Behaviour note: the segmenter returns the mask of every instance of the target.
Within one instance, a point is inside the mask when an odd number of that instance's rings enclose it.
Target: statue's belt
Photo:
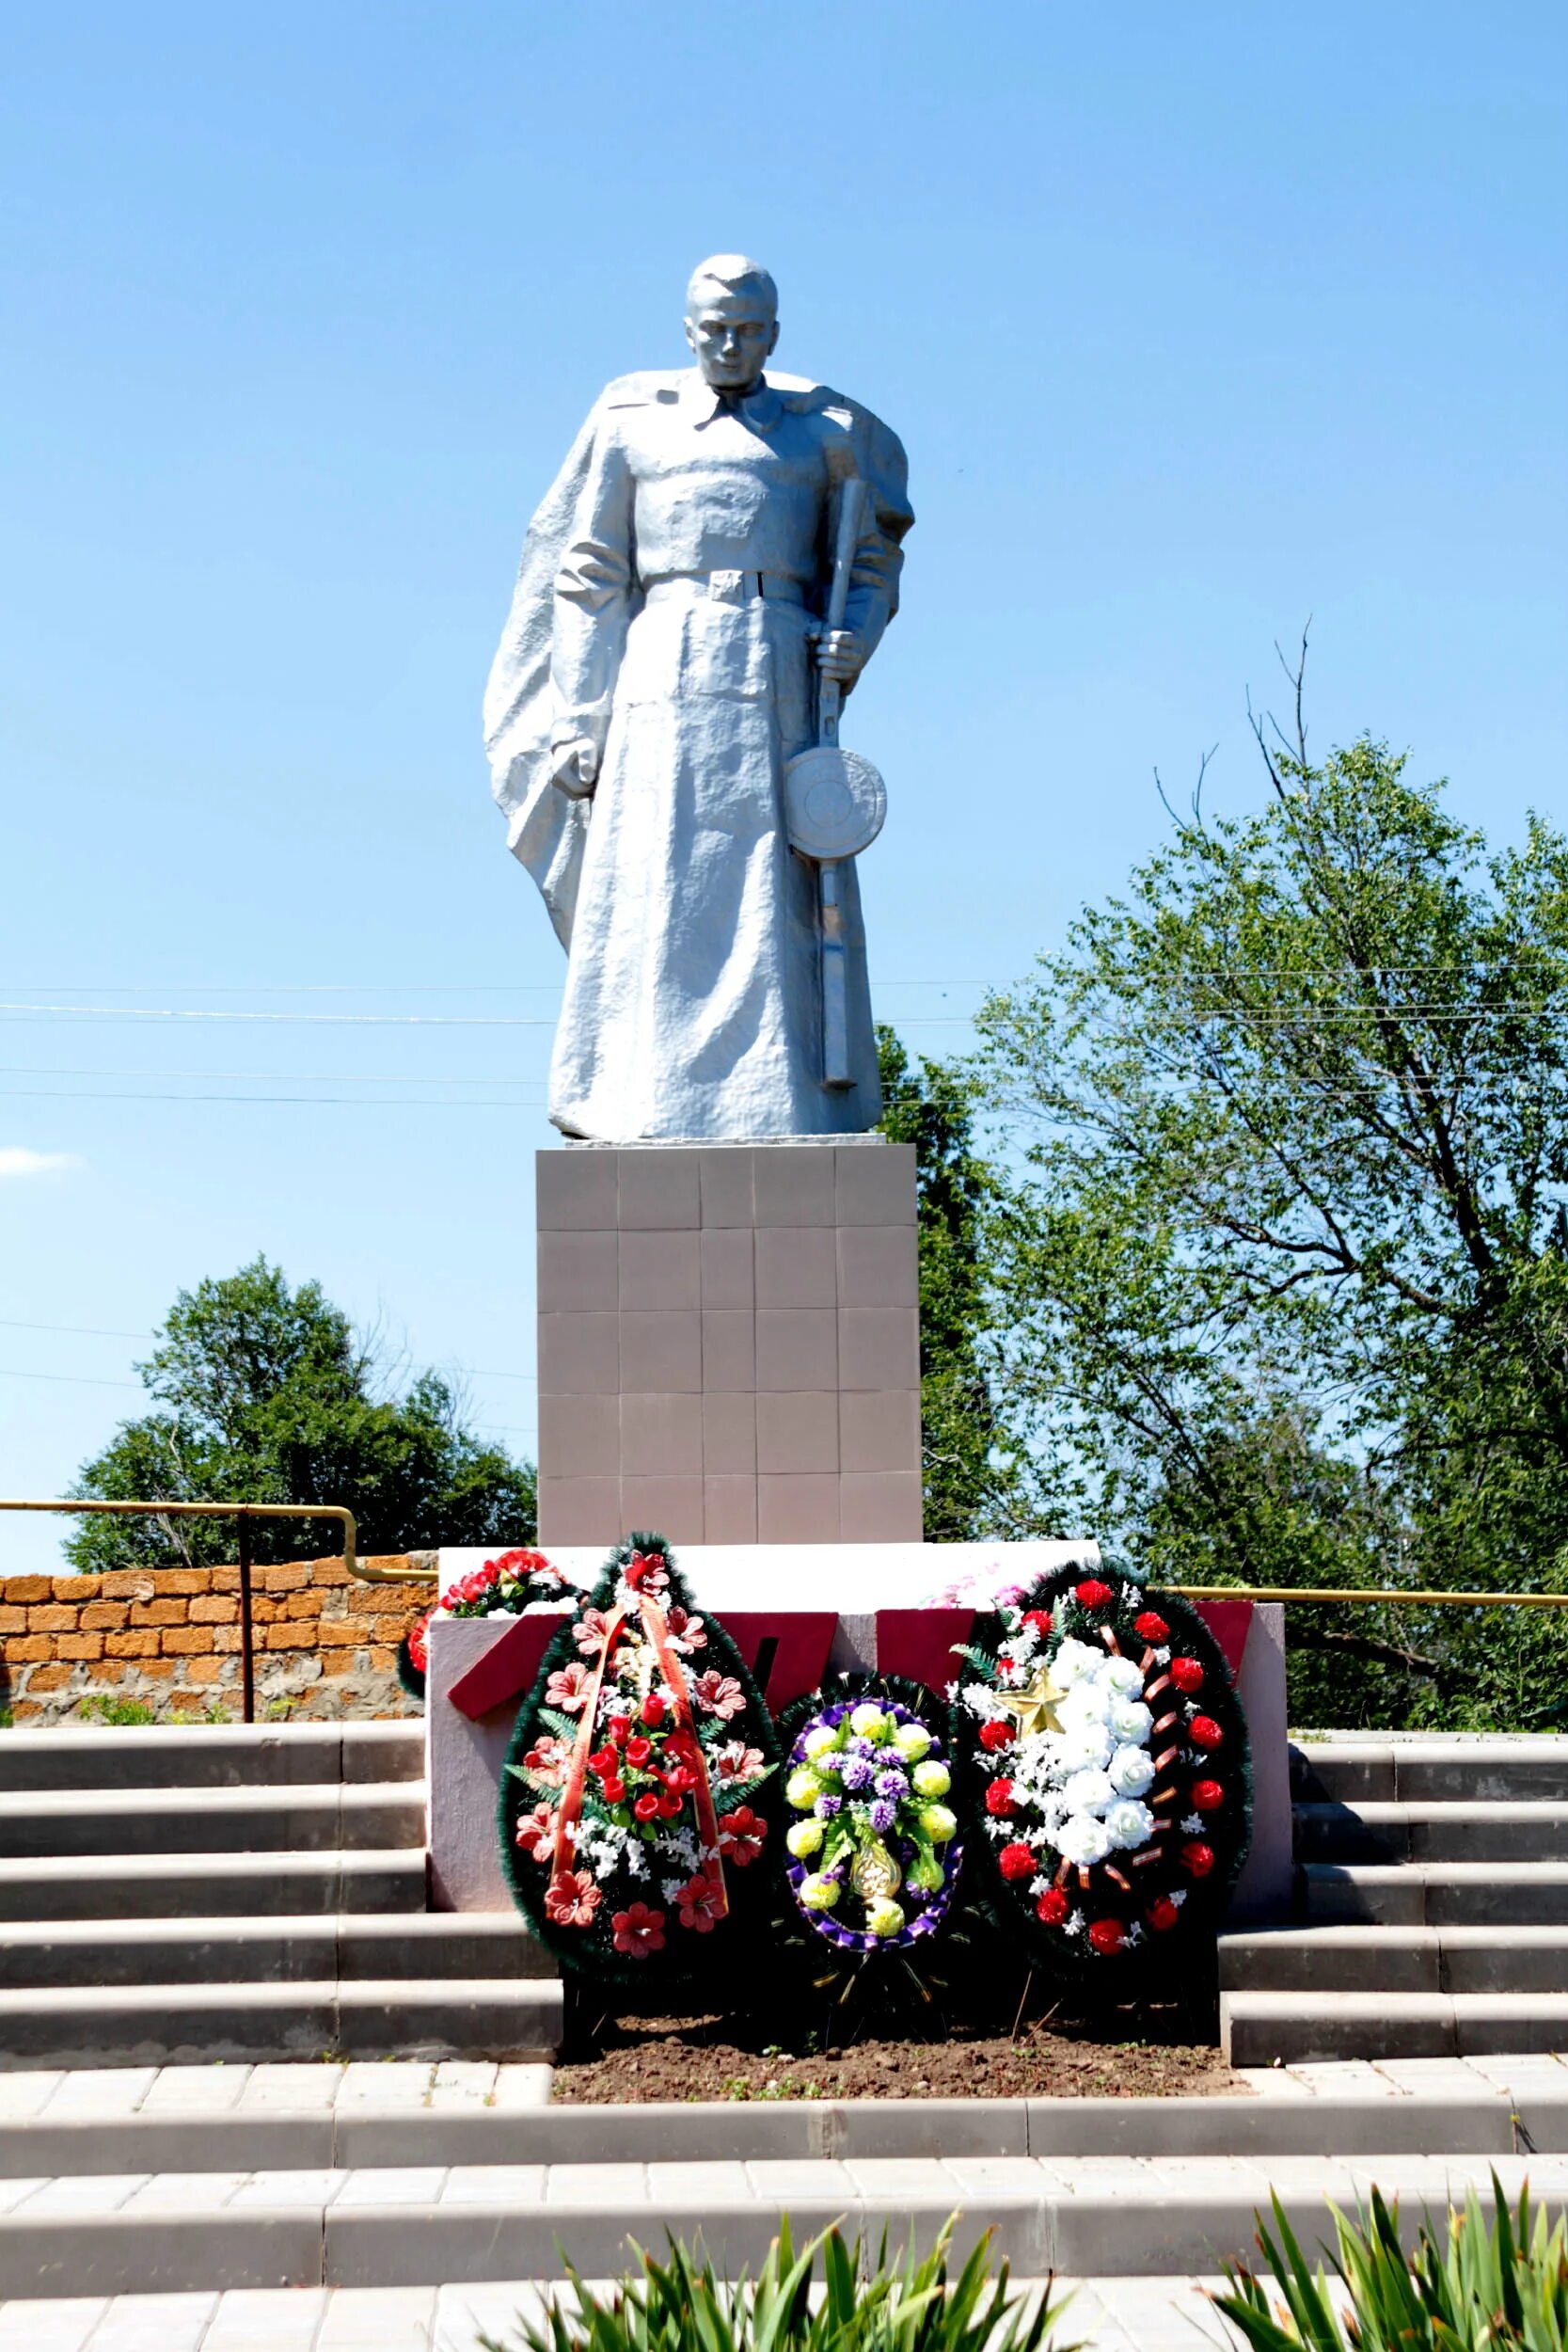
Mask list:
[[[673,596],[704,597],[730,604],[743,604],[761,599],[802,606],[807,602],[807,588],[804,582],[783,574],[752,570],[716,569],[710,571],[665,575],[643,582],[644,599],[650,603]]]

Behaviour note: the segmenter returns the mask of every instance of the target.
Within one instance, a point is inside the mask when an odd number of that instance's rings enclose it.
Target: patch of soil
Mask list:
[[[865,2015],[836,2027],[819,2016],[709,2012],[681,2016],[597,2013],[579,1995],[554,2078],[553,2097],[562,2103],[942,2097],[1213,2095],[1241,2089],[1209,2035],[1180,2010],[1149,2007],[1133,2015],[1114,2010],[1074,2020],[1054,2008],[1019,2018],[1015,2031],[987,2020],[950,2019],[942,2032],[924,2039],[917,2027],[880,2033]]]

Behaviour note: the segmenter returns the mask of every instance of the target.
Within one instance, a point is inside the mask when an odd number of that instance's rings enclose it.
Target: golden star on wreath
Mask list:
[[[1057,1703],[1067,1695],[1066,1690],[1054,1683],[1049,1665],[1040,1665],[1022,1690],[997,1692],[997,1699],[1002,1710],[1016,1720],[1019,1740],[1024,1740],[1045,1731],[1061,1732]]]

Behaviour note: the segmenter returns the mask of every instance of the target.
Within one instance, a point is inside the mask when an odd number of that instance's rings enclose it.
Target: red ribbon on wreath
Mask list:
[[[624,1574],[633,1592],[644,1634],[653,1648],[673,1702],[677,1727],[689,1735],[696,1786],[691,1791],[700,1836],[712,1860],[708,1867],[717,1897],[713,1918],[726,1917],[729,1907],[719,1844],[718,1820],[705,1758],[685,1680],[670,1635],[667,1617],[653,1597],[639,1589],[641,1578],[655,1563],[635,1552]],[[556,1820],[550,1885],[554,1888],[575,1870],[576,1830],[579,1821],[604,1677],[617,1641],[632,1612],[623,1606],[610,1615],[585,1694],[585,1702]]]

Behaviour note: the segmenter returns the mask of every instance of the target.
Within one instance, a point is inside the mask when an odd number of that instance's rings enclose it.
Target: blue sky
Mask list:
[[[177,1289],[265,1250],[430,1362],[467,1372],[476,1420],[532,1448],[532,1173],[561,955],[487,798],[477,707],[527,517],[601,382],[632,366],[680,364],[679,298],[690,262],[716,247],[757,252],[782,283],[781,364],[834,381],[883,412],[907,439],[917,514],[902,614],[858,694],[847,731],[889,778],[891,820],[863,869],[878,1007],[922,1051],[957,1050],[983,986],[1006,981],[1159,837],[1154,770],[1181,788],[1212,745],[1211,801],[1236,808],[1257,797],[1243,701],[1275,691],[1273,645],[1314,615],[1311,715],[1320,744],[1370,727],[1450,779],[1460,810],[1506,837],[1530,804],[1563,818],[1567,16],[1560,5],[1118,5],[649,7],[645,1],[95,7],[25,0],[8,13],[0,83],[0,1494],[55,1493],[136,1402],[132,1363]],[[52,1559],[59,1523],[0,1521],[0,1568]]]

